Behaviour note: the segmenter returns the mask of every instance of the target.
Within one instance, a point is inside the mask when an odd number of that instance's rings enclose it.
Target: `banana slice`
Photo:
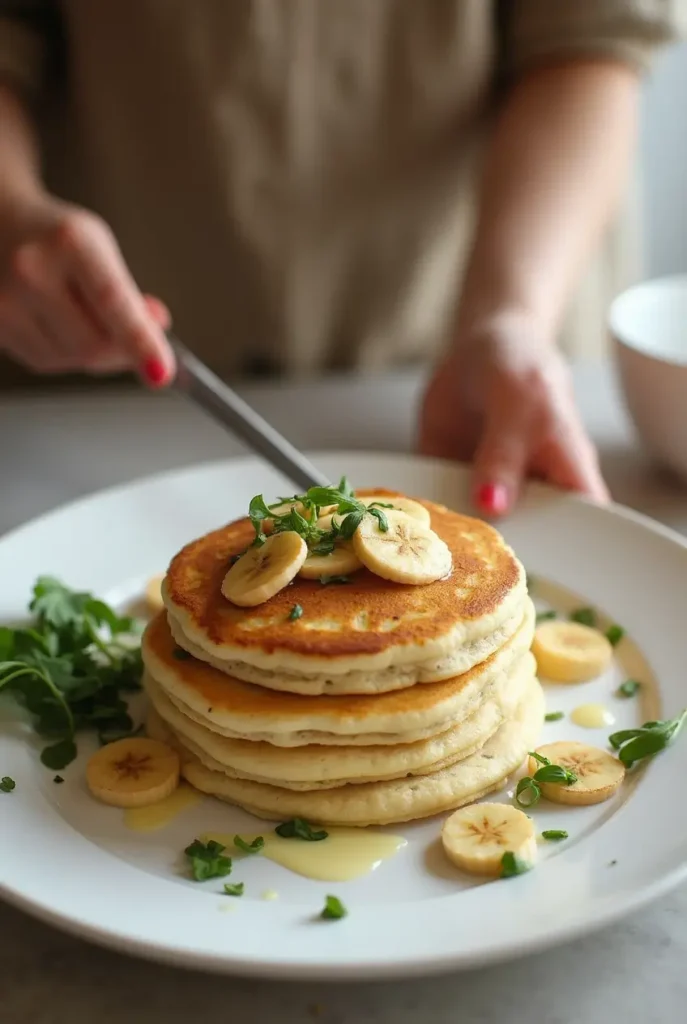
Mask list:
[[[164,606],[161,593],[161,586],[164,579],[164,575],[158,575],[151,578],[146,585],[145,592],[145,599],[150,611],[155,614],[163,609]]]
[[[473,874],[493,876],[500,876],[504,852],[511,852],[519,859],[531,866],[535,863],[537,855],[536,833],[532,821],[525,813],[510,805],[495,803],[478,803],[458,809],[446,820],[442,828],[441,841],[447,857],[458,867]]]
[[[318,579],[323,576],[341,576],[348,575],[362,568],[362,563],[353,550],[350,541],[337,540],[334,550],[330,554],[320,555],[309,553],[299,572],[300,576],[307,579]],[[331,531],[333,520],[341,518],[330,513],[319,518],[317,522],[318,528],[325,531]]]
[[[383,495],[363,496],[359,500],[368,506],[376,502],[381,503],[381,505],[391,505],[393,509],[403,512],[407,515],[416,520],[426,527],[430,526],[431,519],[429,511],[420,503],[408,498],[402,497],[391,497]],[[383,509],[383,511],[390,511],[390,509]]]
[[[381,531],[376,517],[365,516],[352,538],[353,549],[365,567],[380,577],[403,584],[421,585],[433,582],[446,576],[451,571],[452,561],[450,550],[437,534],[403,512],[395,510],[384,510],[388,524],[388,532]]]
[[[103,803],[122,808],[142,807],[161,801],[172,793],[178,786],[180,770],[179,754],[164,743],[146,738],[132,738],[115,741],[103,747],[89,759],[86,769],[86,781],[91,793]]]
[[[532,647],[532,651],[537,661],[538,673],[542,676],[553,681],[571,683],[588,681],[598,676],[610,666],[613,655],[612,646],[606,637],[598,630],[575,622],[553,620],[543,622],[537,627]]]
[[[560,765],[577,775],[577,782],[567,786],[551,783],[538,783],[541,789],[542,795],[553,802],[571,805],[588,805],[600,803],[608,799],[617,791],[625,776],[625,767],[619,760],[607,751],[574,741],[559,741],[538,748],[537,752],[546,757],[554,764]],[[542,765],[530,756],[528,768],[532,776]]]
[[[271,536],[260,546],[250,548],[228,571],[221,586],[221,592],[226,599],[239,607],[254,607],[267,601],[290,583],[295,577],[303,565],[308,553],[307,545],[301,536],[294,531],[286,531]]]

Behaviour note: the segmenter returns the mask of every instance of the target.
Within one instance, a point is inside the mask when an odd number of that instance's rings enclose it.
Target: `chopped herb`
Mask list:
[[[348,584],[350,581],[350,577],[346,576],[330,576],[324,575],[319,578],[319,582],[323,585],[336,584]]]
[[[76,757],[75,733],[86,728],[94,728],[102,742],[118,736],[131,735],[134,727],[123,695],[140,688],[141,664],[140,649],[125,638],[137,630],[136,621],[118,615],[112,608],[88,592],[73,591],[52,577],[41,577],[36,581],[29,609],[34,615],[30,626],[14,629],[0,626],[0,690],[5,689],[32,715],[36,732],[52,742],[42,752],[41,761],[52,770],[62,769]]]
[[[541,790],[538,784],[530,777],[526,776],[519,780],[516,788],[515,799],[517,804],[521,807],[533,807],[538,803],[541,797]]]
[[[679,716],[671,720],[648,722],[638,729],[621,730],[609,736],[609,743],[618,753],[618,757],[627,768],[631,768],[634,764],[646,758],[651,757],[663,750],[676,739],[687,719],[687,708]]]
[[[177,660],[183,661],[192,658],[189,652],[178,646],[176,646],[173,651],[173,657]]]
[[[232,863],[231,858],[223,856],[225,848],[222,844],[211,840],[206,844],[196,838],[184,851],[190,862],[192,877],[199,882],[212,878],[225,876],[231,873]]]
[[[234,835],[234,845],[248,855],[257,853],[264,848],[265,842],[264,838],[261,836],[256,837],[252,842],[248,842],[238,835]]]
[[[563,711],[556,711],[554,712],[550,712],[545,715],[545,721],[550,722],[558,721],[564,719],[565,715]]]
[[[637,680],[629,679],[619,685],[616,691],[616,696],[623,698],[630,698],[635,696],[642,686]]]
[[[511,851],[506,851],[503,855],[501,861],[501,878],[510,878],[525,873],[530,870],[532,865],[528,862],[520,858]]]
[[[294,621],[300,618],[303,614],[303,607],[299,604],[295,604],[292,608],[289,614],[288,618],[290,621]]]
[[[244,894],[245,883],[241,882],[237,883],[224,883],[224,893],[230,896],[239,897]]]
[[[596,612],[592,608],[586,607],[577,609],[570,614],[570,620],[577,623],[590,627],[595,627],[597,622]]]
[[[542,622],[547,621],[553,620],[557,618],[557,613],[553,610],[545,610],[547,611],[538,612],[536,616],[536,623],[538,624]]]
[[[15,789],[16,783],[11,777],[5,776],[0,779],[0,791],[5,793],[9,793]]]
[[[551,765],[552,761],[543,755],[542,755],[535,751],[529,751],[529,756],[533,758],[542,765]]]
[[[310,824],[302,819],[298,818],[294,818],[284,822],[275,828],[274,832],[283,838],[299,838],[308,841],[320,841],[328,838],[328,833],[323,830],[314,830]]]
[[[577,782],[577,776],[572,772],[560,765],[551,764],[547,764],[536,771],[533,777],[535,782],[562,785],[571,785]]]
[[[544,839],[550,841],[558,841],[566,839],[570,836],[566,830],[559,830],[553,829],[551,830],[544,830],[541,834]]]
[[[625,634],[625,629],[617,624],[613,624],[607,629],[605,634],[611,645],[615,647],[618,644]]]
[[[333,920],[343,919],[347,914],[347,910],[341,900],[335,896],[331,895],[327,895],[325,899],[325,904],[320,916],[322,919]]]
[[[56,784],[61,784],[65,781],[63,777],[59,775],[55,775],[52,781]]]

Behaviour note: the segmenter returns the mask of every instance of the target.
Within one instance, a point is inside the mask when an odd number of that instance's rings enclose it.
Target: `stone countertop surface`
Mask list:
[[[645,910],[593,936],[514,963],[425,980],[359,984],[268,983],[205,975],[139,961],[85,944],[0,904],[0,1021],[4,1024],[186,1024],[197,1021],[249,1021],[255,1024],[417,1024],[598,1024],[613,1019],[629,1024],[672,1024],[683,1019],[687,1002],[687,888],[682,888]],[[154,472],[238,454],[241,448],[178,395],[150,396],[130,389],[54,395],[19,395],[0,399],[0,468],[3,484],[0,506],[0,533],[80,495]],[[248,385],[243,396],[300,447],[404,451],[412,448],[414,412],[422,383],[416,374],[404,374],[297,384]],[[615,499],[687,533],[687,491],[657,471],[641,453],[624,415],[609,367],[582,366],[575,369],[576,392],[586,422],[600,450],[604,472]]]

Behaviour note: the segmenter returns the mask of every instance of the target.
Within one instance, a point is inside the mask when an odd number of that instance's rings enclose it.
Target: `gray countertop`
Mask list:
[[[594,936],[517,963],[430,980],[359,985],[271,984],[202,975],[133,960],[88,945],[59,933],[6,906],[0,906],[0,1021],[10,1024],[180,1024],[190,1021],[250,1020],[256,1024],[311,1022],[322,1024],[515,1024],[599,1024],[613,1018],[627,1024],[671,1024],[683,1019],[687,996],[687,889],[683,888],[641,913]],[[235,454],[241,450],[214,425],[176,396],[151,396],[121,391],[0,398],[1,475],[0,532],[82,494],[153,472]],[[301,447],[409,450],[420,382],[412,373],[389,377],[247,387],[244,396]],[[615,498],[687,533],[687,492],[655,471],[638,450],[620,407],[609,369],[590,366],[576,369],[575,384],[584,417],[601,451],[604,470]]]

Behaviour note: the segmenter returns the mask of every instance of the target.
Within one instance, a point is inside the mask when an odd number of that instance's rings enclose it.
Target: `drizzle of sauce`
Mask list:
[[[578,725],[587,728],[601,728],[613,725],[615,721],[615,716],[605,707],[602,704],[592,703],[577,706],[571,713],[570,717],[573,722]]]
[[[124,813],[124,823],[127,828],[143,833],[156,831],[163,828],[173,820],[184,810],[200,801],[202,795],[183,782],[172,794],[159,802],[143,807],[127,809]]]
[[[279,893],[275,890],[265,890],[262,894],[261,898],[265,901],[276,901],[279,897]]]
[[[247,842],[251,842],[261,833],[266,843],[259,854],[280,865],[306,878],[324,881],[340,882],[347,881],[366,875],[376,869],[382,861],[389,859],[408,843],[403,837],[358,828],[337,827],[328,829],[328,838],[313,842],[296,839],[286,839],[275,834],[271,829],[251,835],[241,835]],[[233,835],[211,832],[203,836],[203,841],[215,840],[233,851]]]

